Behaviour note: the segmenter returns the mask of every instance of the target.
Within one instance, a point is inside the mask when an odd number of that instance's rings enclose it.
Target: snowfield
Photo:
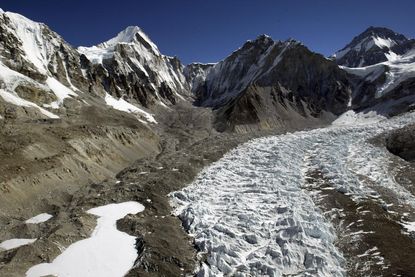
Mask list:
[[[415,121],[415,113],[405,115],[388,120],[375,116],[354,114],[349,112],[328,128],[319,129],[253,140],[231,151],[220,160],[204,170],[191,185],[182,190],[171,194],[175,214],[179,216],[188,232],[192,235],[201,254],[207,254],[207,259],[198,272],[202,276],[346,276],[345,260],[336,246],[336,234],[332,224],[314,202],[310,191],[304,188],[306,173],[318,169],[325,174],[331,187],[348,195],[355,201],[371,198],[380,199],[376,186],[389,190],[397,196],[404,204],[415,207],[415,197],[394,181],[387,173],[388,159],[389,153],[368,143],[367,139],[388,130],[394,129]],[[367,176],[368,181],[364,183],[358,176]]]
[[[118,204],[111,204],[91,209],[88,213],[98,216],[97,225],[90,238],[76,242],[69,247],[51,263],[45,263],[34,266],[27,271],[26,276],[31,277],[37,277],[49,275],[67,277],[77,277],[81,276],[86,277],[111,277],[124,276],[133,266],[138,256],[135,246],[136,238],[127,234],[117,230],[115,222],[129,214],[136,214],[144,210],[144,206],[136,202],[126,202]]]

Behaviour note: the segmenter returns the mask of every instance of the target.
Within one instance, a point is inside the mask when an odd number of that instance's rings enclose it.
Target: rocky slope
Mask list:
[[[415,101],[415,97],[413,93],[415,85],[415,40],[409,39],[402,35],[385,28],[379,28],[371,27],[355,38],[346,47],[335,54],[334,58],[341,67],[350,74],[350,78],[354,87],[352,107],[357,110],[374,110],[379,113],[386,115],[391,116],[413,109]]]
[[[394,154],[408,161],[413,162],[415,161],[415,124],[412,124],[400,129],[394,131],[389,134],[386,139],[386,146],[389,151]]]
[[[192,65],[186,69],[195,75],[192,89],[196,97],[196,105],[215,108],[217,117],[216,126],[219,130],[228,130],[247,131],[258,128],[268,129],[277,127],[282,128],[287,126],[312,125],[329,119],[331,114],[337,115],[345,111],[351,94],[351,88],[345,72],[338,68],[336,64],[320,55],[313,53],[297,41],[273,41],[270,37],[263,35],[253,41],[249,41],[223,61],[213,65],[205,66],[205,70],[197,65]],[[204,78],[204,82],[200,81]]]
[[[58,198],[67,193],[72,193],[84,185],[110,178],[137,159],[156,155],[160,150],[160,133],[163,124],[158,124],[158,117],[163,121],[174,112],[173,106],[181,105],[191,109],[188,85],[182,72],[183,66],[176,58],[164,56],[144,33],[137,27],[129,27],[114,38],[95,47],[75,49],[44,24],[32,21],[19,14],[0,11],[0,158],[0,181],[1,217],[7,218],[9,214],[19,213],[36,208],[46,195],[52,193]]]

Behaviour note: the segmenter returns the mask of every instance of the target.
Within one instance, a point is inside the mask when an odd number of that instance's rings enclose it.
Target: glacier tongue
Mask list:
[[[377,194],[372,187],[359,181],[357,174],[364,174],[370,179],[375,178],[380,187],[386,186],[404,199],[405,204],[412,204],[414,200],[406,191],[388,177],[382,165],[377,164],[378,159],[384,160],[388,158],[365,143],[367,139],[387,130],[397,128],[414,121],[415,114],[409,114],[395,119],[356,125],[343,124],[322,129],[254,140],[231,151],[220,160],[204,170],[190,186],[182,190],[171,194],[175,214],[179,216],[188,232],[194,237],[195,243],[200,251],[207,254],[207,259],[200,269],[199,276],[279,276],[283,275],[302,276],[346,276],[345,260],[336,246],[336,235],[334,227],[314,202],[311,194],[304,186],[306,173],[317,167],[327,174],[331,187],[348,193],[354,201]],[[373,162],[366,155],[374,155],[378,158]]]

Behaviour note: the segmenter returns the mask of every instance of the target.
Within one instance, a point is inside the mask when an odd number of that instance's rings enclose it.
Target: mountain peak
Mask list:
[[[389,39],[393,40],[397,42],[403,42],[407,40],[407,39],[404,35],[397,33],[394,31],[388,28],[384,27],[378,27],[370,26],[370,27],[366,29],[363,33],[356,37],[355,39],[361,39],[365,37],[379,37],[385,39]]]
[[[390,29],[383,27],[377,27],[371,26],[357,36],[348,44],[342,49],[335,53],[335,57],[338,64],[350,67],[359,67],[371,65],[387,61],[396,56],[394,49],[399,46],[407,42],[408,40],[404,35],[397,33]]]
[[[115,46],[116,44],[123,43],[132,43],[136,39],[136,35],[142,33],[141,29],[137,26],[129,26],[120,32],[114,37],[105,42],[102,43],[97,46],[99,47],[106,48]]]
[[[136,26],[129,26],[120,32],[113,38],[107,41],[102,43],[97,46],[99,48],[112,48],[119,44],[128,43],[126,44],[133,43],[137,43],[141,44],[146,48],[152,51],[157,54],[159,54],[159,51],[157,47],[151,40],[143,31],[140,27]]]
[[[271,37],[272,36],[270,36],[266,34],[262,34],[258,36],[255,40],[258,41],[269,41],[269,40],[273,41]]]

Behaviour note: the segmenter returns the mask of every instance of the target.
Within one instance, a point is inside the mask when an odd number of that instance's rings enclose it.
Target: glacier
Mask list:
[[[325,174],[331,188],[342,192],[355,201],[374,199],[382,203],[382,198],[378,190],[387,189],[394,193],[403,204],[415,208],[415,197],[394,181],[387,171],[389,153],[368,143],[368,139],[389,130],[401,127],[415,121],[415,112],[391,119],[373,116],[362,115],[346,116],[330,127],[256,139],[240,146],[226,154],[223,158],[203,170],[190,186],[171,194],[171,204],[175,208],[174,212],[182,221],[185,228],[193,238],[203,264],[198,269],[198,276],[346,276],[345,259],[336,245],[337,234],[333,225],[314,201],[312,194],[305,186],[308,172],[318,169]],[[368,181],[362,181],[362,175],[367,177]]]

